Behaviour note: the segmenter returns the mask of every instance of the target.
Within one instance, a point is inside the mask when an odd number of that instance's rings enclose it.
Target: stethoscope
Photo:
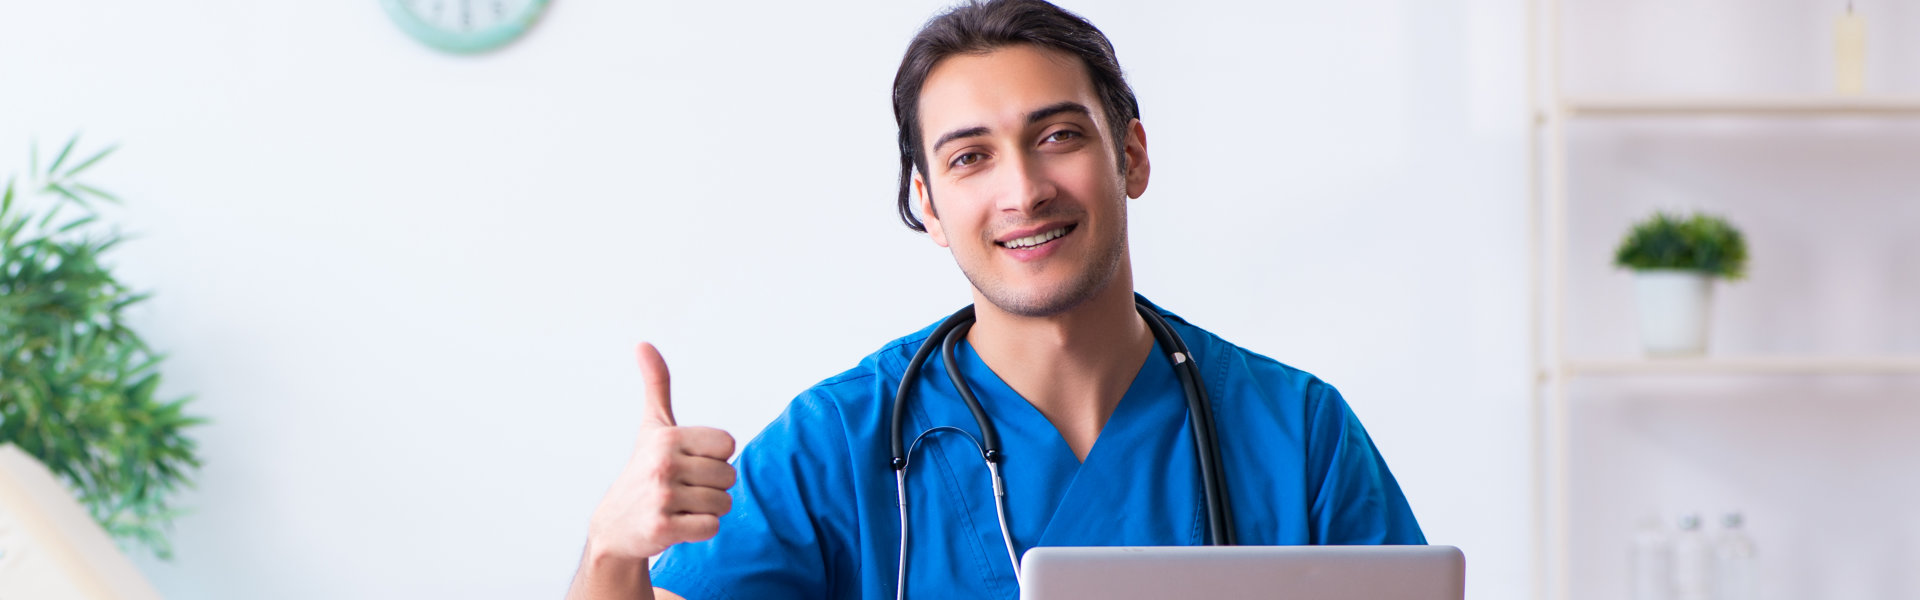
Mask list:
[[[891,467],[896,473],[900,520],[900,547],[897,598],[905,598],[909,525],[905,479],[910,455],[928,435],[938,432],[956,433],[972,441],[979,450],[990,474],[1000,529],[1018,583],[1021,563],[1008,527],[1008,514],[1000,462],[1004,461],[997,430],[961,374],[954,351],[974,322],[975,307],[968,305],[944,320],[930,335],[907,364],[894,400],[891,427]],[[1210,545],[1235,545],[1235,540],[1210,405],[1198,369],[1187,346],[1158,313],[1142,302],[1136,302],[1136,308],[1170,361],[1182,386],[1189,411],[1188,419],[1199,465],[1206,507]],[[974,416],[980,432],[978,440],[964,430],[951,426],[935,426],[916,436],[910,448],[903,441],[907,402],[922,366],[939,345],[946,374]]]

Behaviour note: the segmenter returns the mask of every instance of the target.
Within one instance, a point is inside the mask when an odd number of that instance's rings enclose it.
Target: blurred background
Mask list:
[[[520,40],[477,56],[443,52],[410,37],[377,1],[143,1],[6,2],[0,14],[0,168],[24,173],[29,141],[122,147],[88,176],[126,201],[102,217],[135,236],[112,255],[116,274],[153,295],[131,322],[166,359],[163,396],[194,395],[188,410],[212,422],[189,430],[205,462],[172,530],[173,560],[128,551],[158,591],[170,598],[560,597],[577,563],[591,510],[627,458],[641,414],[634,342],[657,343],[673,368],[677,418],[751,438],[800,391],[970,300],[948,253],[897,223],[890,82],[908,38],[947,1],[689,2],[554,0]],[[1062,0],[1107,32],[1138,95],[1155,168],[1150,191],[1130,208],[1138,290],[1229,340],[1325,378],[1343,391],[1400,480],[1430,541],[1465,550],[1469,598],[1537,598],[1548,554],[1568,556],[1574,597],[1625,597],[1634,519],[1743,511],[1767,569],[1768,597],[1893,598],[1920,596],[1920,481],[1906,465],[1919,458],[1920,379],[1906,373],[1617,377],[1571,381],[1571,537],[1542,543],[1536,492],[1551,429],[1541,427],[1539,372],[1570,356],[1638,357],[1632,276],[1612,266],[1612,249],[1630,224],[1658,209],[1714,211],[1744,229],[1753,256],[1747,280],[1718,287],[1712,355],[1920,355],[1920,120],[1854,115],[1810,119],[1634,117],[1568,124],[1564,331],[1556,338],[1534,303],[1549,297],[1538,171],[1546,147],[1531,101],[1554,63],[1569,94],[1831,94],[1834,26],[1842,1],[1565,1],[1556,34],[1529,40],[1529,22],[1546,14],[1520,0],[1239,1]],[[1920,93],[1920,6],[1906,0],[1859,0],[1868,28],[1867,94]]]

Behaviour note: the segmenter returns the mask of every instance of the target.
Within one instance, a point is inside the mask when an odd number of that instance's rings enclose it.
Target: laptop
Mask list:
[[[1464,554],[1452,546],[1198,546],[1194,547],[1037,547],[1024,554],[1021,567],[1021,600],[1040,600],[1206,598],[1216,600],[1464,600]]]

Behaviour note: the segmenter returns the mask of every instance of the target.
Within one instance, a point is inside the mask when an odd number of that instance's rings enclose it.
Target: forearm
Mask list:
[[[630,557],[617,556],[601,551],[590,541],[583,553],[581,562],[566,596],[567,600],[663,600],[679,597],[670,593],[655,594],[656,590],[651,584],[647,561],[643,558],[636,560]]]

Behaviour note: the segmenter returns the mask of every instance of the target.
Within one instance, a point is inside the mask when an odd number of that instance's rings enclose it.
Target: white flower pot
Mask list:
[[[1704,354],[1706,348],[1713,278],[1704,272],[1688,270],[1653,269],[1636,271],[1635,279],[1642,343],[1647,354],[1657,356],[1698,356]]]

